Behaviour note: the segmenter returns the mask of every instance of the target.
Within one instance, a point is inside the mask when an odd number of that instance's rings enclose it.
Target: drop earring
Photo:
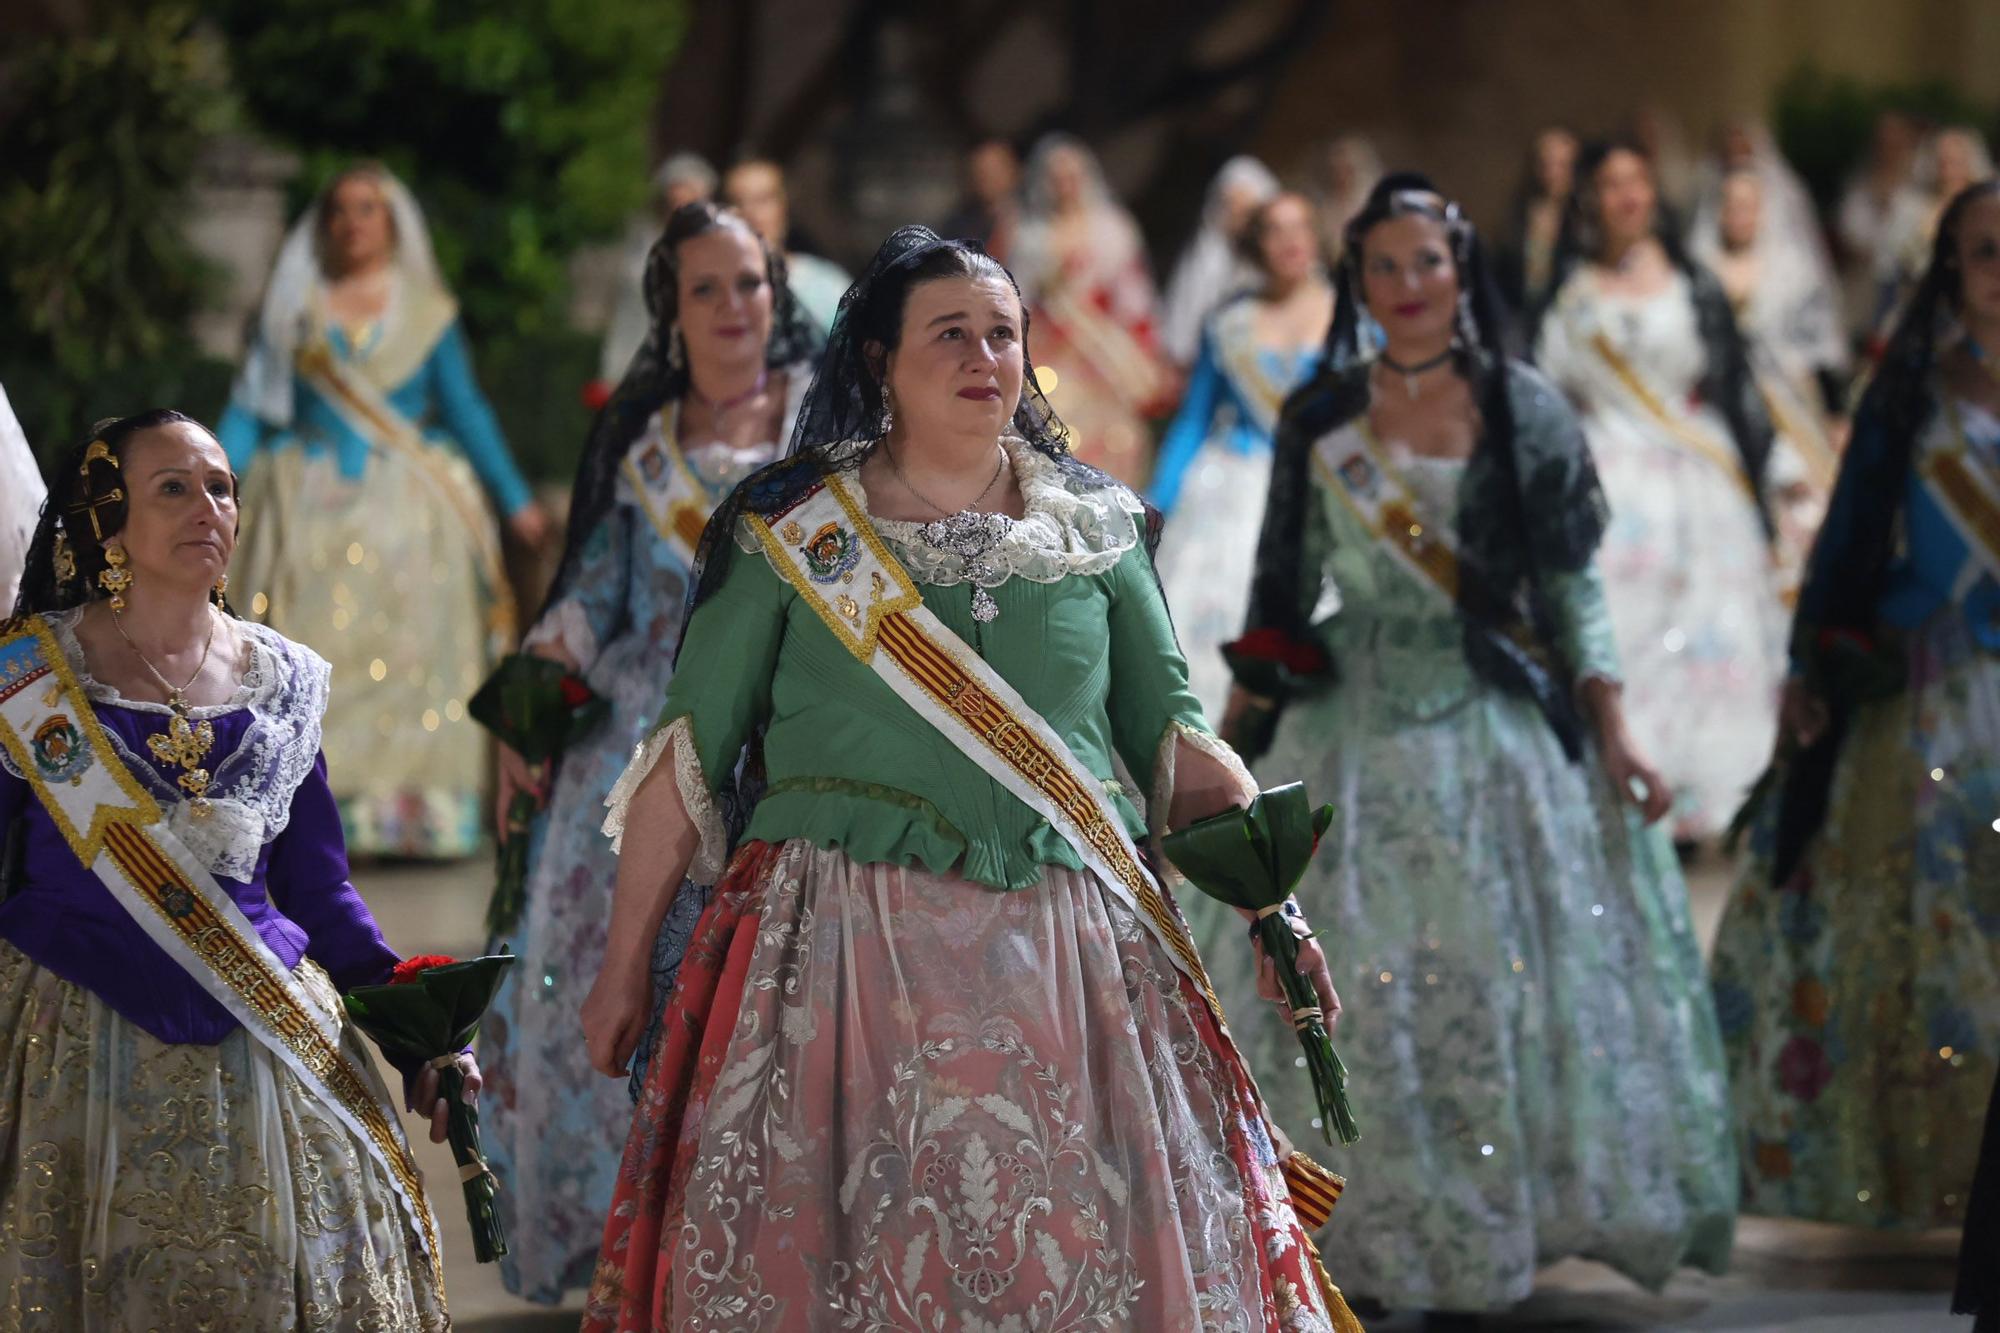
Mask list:
[[[214,604],[219,608],[227,609],[225,597],[228,584],[228,577],[226,573],[219,575],[213,587]]]
[[[104,548],[106,567],[98,576],[98,582],[109,595],[110,607],[114,614],[122,613],[126,608],[125,594],[133,584],[133,574],[128,567],[128,558],[121,545],[107,544]]]
[[[76,561],[65,531],[59,529],[56,534],[53,550],[53,570],[59,586],[65,586],[75,579],[77,571]]]

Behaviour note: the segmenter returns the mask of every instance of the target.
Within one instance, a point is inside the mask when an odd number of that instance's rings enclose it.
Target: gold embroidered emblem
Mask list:
[[[214,731],[211,723],[205,720],[197,724],[190,724],[186,717],[176,714],[169,724],[166,734],[148,737],[147,745],[153,756],[163,764],[179,766],[186,770],[177,782],[193,799],[190,805],[191,813],[203,818],[210,812],[206,794],[211,781],[211,773],[199,763],[214,743]]]
[[[802,526],[795,520],[786,523],[779,533],[782,540],[787,544],[796,546],[803,543],[805,536]]]
[[[851,596],[843,593],[836,600],[836,607],[841,615],[850,621],[858,621],[861,611],[859,603]]]

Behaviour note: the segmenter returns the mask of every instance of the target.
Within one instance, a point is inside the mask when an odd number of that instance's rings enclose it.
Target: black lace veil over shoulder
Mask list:
[[[1300,564],[1316,499],[1310,462],[1317,441],[1367,412],[1374,339],[1362,294],[1359,264],[1368,231],[1393,217],[1420,213],[1447,228],[1464,293],[1453,356],[1460,373],[1471,383],[1481,416],[1481,438],[1467,465],[1458,520],[1461,577],[1458,595],[1468,663],[1484,680],[1537,701],[1572,758],[1581,754],[1582,727],[1572,699],[1571,667],[1561,661],[1545,578],[1586,569],[1603,535],[1609,511],[1577,422],[1561,396],[1542,375],[1508,357],[1510,335],[1478,235],[1458,210],[1420,174],[1399,172],[1383,179],[1350,225],[1336,282],[1336,312],[1320,371],[1286,400],[1278,429],[1270,494],[1258,551],[1246,628],[1291,644],[1313,643],[1312,617],[1320,595],[1320,572]]]

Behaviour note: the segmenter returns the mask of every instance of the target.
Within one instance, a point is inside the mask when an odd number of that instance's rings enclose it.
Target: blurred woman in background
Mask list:
[[[1769,754],[1782,664],[1783,617],[1763,495],[1773,432],[1725,293],[1712,275],[1689,261],[1675,234],[1663,228],[1648,160],[1636,147],[1615,143],[1592,148],[1580,163],[1554,290],[1537,335],[1536,360],[1575,403],[1610,502],[1611,521],[1601,555],[1636,740],[1659,764],[1675,794],[1675,833],[1686,840],[1712,836],[1725,828]]]
[[[1028,165],[1022,214],[1010,261],[1035,322],[1043,366],[1056,373],[1052,393],[1071,432],[1075,455],[1130,485],[1142,484],[1152,468],[1149,419],[1170,407],[1176,381],[1158,342],[1160,309],[1143,241],[1131,216],[1112,195],[1094,154],[1074,136],[1053,134],[1039,142]]]
[[[1278,182],[1266,166],[1252,156],[1240,155],[1227,161],[1208,187],[1198,230],[1177,264],[1167,288],[1161,340],[1163,348],[1176,365],[1185,368],[1196,360],[1205,321],[1223,301],[1257,282],[1259,274],[1254,260],[1247,257],[1242,241],[1253,210],[1278,192]]]
[[[333,662],[341,686],[329,706],[324,741],[351,852],[448,859],[473,852],[484,826],[485,741],[464,706],[514,633],[514,610],[489,499],[517,538],[534,547],[548,538],[549,523],[516,466],[475,377],[457,306],[438,271],[421,213],[407,189],[381,166],[360,164],[336,175],[285,241],[267,289],[258,330],[217,433],[244,486],[246,521],[233,595],[257,619],[320,650]]]
[[[1269,486],[1272,435],[1284,400],[1315,367],[1333,311],[1333,292],[1320,263],[1316,219],[1307,198],[1286,192],[1252,210],[1238,251],[1262,277],[1261,287],[1228,302],[1208,319],[1182,405],[1163,438],[1149,497],[1169,519],[1158,563],[1189,672],[1190,687],[1210,715],[1220,717],[1229,681],[1220,646],[1239,634],[1254,561],[1254,543]]]
[[[1308,194],[1316,208],[1324,258],[1329,265],[1337,264],[1342,255],[1346,224],[1361,208],[1384,173],[1381,157],[1369,136],[1350,132],[1338,136],[1314,149],[1305,173]]]
[[[1555,254],[1574,181],[1574,170],[1579,147],[1575,134],[1561,126],[1550,126],[1535,136],[1523,182],[1516,196],[1503,246],[1496,258],[1496,274],[1502,294],[1516,312],[1533,311],[1543,301],[1554,270]]]
[[[1828,498],[1838,464],[1837,443],[1848,356],[1831,270],[1818,250],[1818,236],[1802,237],[1769,206],[1774,188],[1771,177],[1749,164],[1726,170],[1699,208],[1690,241],[1691,256],[1714,272],[1735,313],[1759,390],[1774,428],[1775,445],[1767,485],[1777,537],[1781,592],[1788,600],[1796,594],[1797,583]]]

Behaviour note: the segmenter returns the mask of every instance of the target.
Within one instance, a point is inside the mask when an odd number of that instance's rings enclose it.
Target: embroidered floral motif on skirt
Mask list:
[[[1198,996],[1138,920],[1089,874],[1051,867],[1039,887],[1013,894],[899,865],[865,865],[801,841],[743,847],[695,933],[631,1131],[584,1327],[598,1332],[918,1326],[986,1333],[1033,1328],[1106,1327],[1169,1330],[1350,1330],[1353,1318],[1318,1279],[1316,1255],[1294,1216],[1251,1088]]]

